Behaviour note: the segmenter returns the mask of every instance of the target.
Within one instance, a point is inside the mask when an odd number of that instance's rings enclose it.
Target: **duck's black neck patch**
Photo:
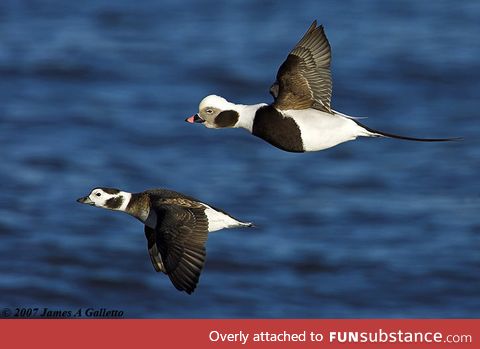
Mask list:
[[[123,203],[124,200],[122,196],[117,196],[119,197],[114,197],[107,200],[105,204],[107,208],[113,209],[117,209],[120,208]]]
[[[285,117],[276,109],[272,105],[260,107],[256,112],[252,130],[252,134],[263,139],[276,147],[289,152],[304,152],[303,143],[300,128],[292,118]]]
[[[215,121],[216,126],[221,127],[232,127],[238,122],[239,116],[238,112],[237,112],[233,110],[227,110],[221,112],[216,116]]]

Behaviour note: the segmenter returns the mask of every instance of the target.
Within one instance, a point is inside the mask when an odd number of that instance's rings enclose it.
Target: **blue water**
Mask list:
[[[12,1],[0,1],[0,307],[48,307],[53,309],[104,308],[124,310],[126,317],[478,317],[480,310],[480,126],[479,122],[480,60],[480,3],[476,1],[323,1],[281,2],[235,1],[218,3],[211,1]],[[314,18],[324,24],[333,49],[334,108],[351,115],[368,116],[368,126],[405,135],[431,137],[464,136],[464,142],[428,144],[384,139],[361,139],[318,153],[289,154],[239,130],[212,130],[184,123],[184,118],[196,112],[200,99],[213,92],[239,103],[270,102],[268,89],[281,62]],[[258,229],[221,231],[208,237],[208,259],[197,289],[192,297],[176,291],[166,276],[154,272],[147,253],[142,224],[126,215],[79,205],[75,200],[97,186],[110,186],[136,192],[160,186],[184,192],[257,224]]]

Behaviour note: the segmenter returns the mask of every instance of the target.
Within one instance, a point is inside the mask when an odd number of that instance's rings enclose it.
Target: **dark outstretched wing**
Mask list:
[[[157,272],[161,272],[159,271],[165,272],[165,269],[160,255],[156,244],[155,230],[150,228],[147,226],[145,226],[145,234],[147,241],[148,250],[152,264]]]
[[[276,82],[271,86],[270,91],[274,98],[274,106],[281,110],[313,108],[327,112],[332,113],[330,107],[332,88],[331,74],[330,70],[331,52],[329,43],[324,32],[323,26],[318,27],[315,20],[305,34],[290,53],[278,70]]]
[[[208,235],[208,221],[205,213],[205,209],[202,205],[197,205],[193,207],[181,206],[173,204],[163,204],[155,207],[155,212],[157,216],[157,225],[155,231],[153,244],[156,248],[158,252],[155,257],[155,247],[149,248],[150,255],[155,268],[167,274],[174,285],[177,289],[191,294],[194,290],[199,280],[199,277],[205,261],[206,254],[205,245]]]

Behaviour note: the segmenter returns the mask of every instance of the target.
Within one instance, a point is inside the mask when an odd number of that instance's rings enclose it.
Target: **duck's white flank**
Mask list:
[[[360,126],[351,119],[337,114],[330,114],[314,109],[306,109],[302,110],[288,110],[281,112],[284,116],[293,118],[300,130],[305,151],[316,151],[326,149],[347,141],[353,140],[360,136],[372,136],[369,132]]]
[[[205,211],[208,221],[209,226],[208,228],[209,232],[220,230],[226,228],[230,228],[244,226],[248,226],[251,224],[241,222],[234,219],[230,216],[216,210],[205,204],[201,204],[206,207]]]

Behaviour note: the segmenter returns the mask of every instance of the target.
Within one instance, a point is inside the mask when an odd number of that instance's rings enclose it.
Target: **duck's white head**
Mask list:
[[[240,117],[238,110],[238,106],[236,104],[229,102],[224,98],[216,95],[209,95],[202,100],[199,105],[199,109],[198,113],[184,120],[190,123],[202,123],[209,128],[227,128],[236,126]]]
[[[107,209],[114,210],[118,210],[125,211],[131,197],[131,193],[121,191],[117,189],[111,188],[105,188],[99,187],[92,190],[89,195],[81,198],[77,199],[77,202]]]

